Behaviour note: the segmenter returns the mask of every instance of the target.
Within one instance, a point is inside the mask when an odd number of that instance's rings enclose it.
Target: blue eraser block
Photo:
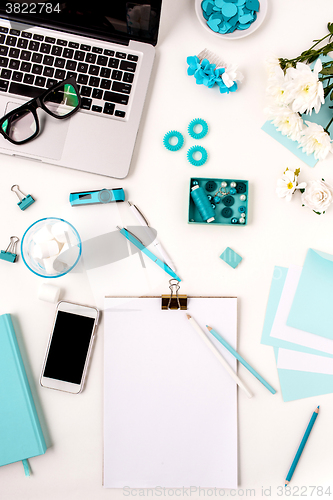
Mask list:
[[[224,252],[220,255],[220,258],[225,261],[228,265],[235,269],[242,260],[242,257],[239,255],[229,247],[227,247]]]

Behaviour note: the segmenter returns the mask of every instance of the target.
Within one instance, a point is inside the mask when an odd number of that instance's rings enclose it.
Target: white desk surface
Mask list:
[[[190,295],[238,296],[239,300],[238,344],[240,353],[279,391],[273,396],[240,365],[239,373],[256,395],[250,400],[239,390],[239,490],[233,497],[246,497],[246,489],[255,489],[256,497],[269,496],[278,499],[287,472],[312,412],[317,405],[321,405],[320,415],[292,480],[293,494],[310,497],[312,485],[327,487],[332,483],[332,456],[333,442],[332,423],[333,397],[329,395],[283,403],[280,390],[273,348],[259,344],[274,265],[302,265],[309,246],[332,253],[333,208],[320,217],[301,206],[299,194],[289,204],[275,195],[276,182],[286,167],[301,168],[301,181],[323,178],[333,183],[333,156],[311,169],[263,132],[266,79],[264,61],[271,53],[292,58],[309,47],[312,40],[323,36],[332,13],[331,0],[289,0],[269,1],[267,18],[258,31],[242,40],[226,41],[204,31],[196,18],[193,0],[165,0],[155,64],[129,176],[120,181],[80,172],[8,157],[1,156],[1,248],[6,247],[8,237],[14,234],[20,237],[30,224],[42,217],[55,216],[74,221],[79,232],[94,212],[88,208],[72,208],[68,201],[69,192],[122,186],[128,199],[136,203],[158,231],[161,242],[172,257],[183,280],[182,291]],[[103,321],[100,326],[84,393],[76,396],[41,388],[38,380],[55,309],[54,305],[38,300],[37,293],[42,280],[27,270],[20,257],[15,266],[1,262],[0,313],[11,313],[15,319],[29,379],[49,448],[45,455],[29,460],[34,474],[29,480],[24,477],[22,463],[17,463],[0,468],[0,495],[3,500],[118,499],[125,497],[121,490],[106,490],[102,488],[103,432]],[[249,224],[241,228],[187,224],[188,190],[189,177],[194,176],[248,179],[250,183]],[[186,56],[198,54],[206,47],[229,62],[237,62],[245,77],[240,90],[228,96],[195,84],[194,78],[187,76]],[[163,135],[172,128],[184,132],[187,147],[195,143],[186,133],[188,123],[195,117],[203,117],[211,128],[203,143],[209,153],[209,161],[200,169],[190,166],[185,157],[186,147],[177,153],[169,153],[162,145]],[[107,288],[110,295],[145,295],[168,292],[168,278],[156,265],[149,268],[160,284],[153,289],[137,274],[126,275],[125,260]],[[75,273],[59,279],[56,283],[64,290],[63,299],[94,305],[93,289],[86,275]],[[17,183],[36,198],[37,202],[24,213],[19,210],[10,187]],[[235,271],[218,258],[228,245],[244,258]],[[178,492],[172,496],[188,496],[189,492]],[[198,498],[200,492],[193,490],[191,497]],[[139,496],[140,492],[134,491],[128,496]],[[167,490],[159,496],[169,496]],[[105,211],[114,209],[106,205]]]

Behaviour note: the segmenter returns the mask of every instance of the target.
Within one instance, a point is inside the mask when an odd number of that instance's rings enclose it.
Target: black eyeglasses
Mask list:
[[[39,134],[40,130],[39,122],[37,112],[37,108],[41,107],[44,111],[55,118],[60,119],[68,118],[80,109],[81,100],[77,84],[75,78],[71,77],[59,83],[48,89],[39,96],[29,101],[23,105],[13,110],[0,119],[0,133],[13,144],[23,144],[33,139]]]

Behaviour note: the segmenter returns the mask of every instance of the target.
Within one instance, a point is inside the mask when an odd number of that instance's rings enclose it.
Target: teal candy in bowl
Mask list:
[[[45,218],[37,221],[28,228],[24,234],[21,245],[21,254],[24,262],[28,269],[35,274],[44,278],[55,278],[63,276],[72,270],[76,265],[80,258],[82,250],[82,243],[78,231],[68,222],[59,218]]]
[[[228,39],[234,39],[246,37],[258,29],[264,20],[267,12],[267,0],[195,0],[195,10],[199,21],[206,31],[221,38]]]

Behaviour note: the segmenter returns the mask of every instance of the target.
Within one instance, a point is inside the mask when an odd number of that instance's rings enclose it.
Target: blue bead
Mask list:
[[[240,213],[245,213],[246,211],[246,210],[245,206],[240,206],[239,209],[238,209]]]
[[[208,200],[211,201],[212,200],[212,196],[211,195],[207,195]]]
[[[219,204],[221,200],[219,196],[215,196],[213,199],[214,203]]]
[[[216,208],[215,204],[211,203],[211,206],[214,210]]]
[[[237,190],[236,192],[236,188],[231,188],[230,191],[231,196],[232,195],[236,194]]]
[[[236,218],[232,218],[231,221],[232,224],[237,224],[238,223],[238,219]]]

